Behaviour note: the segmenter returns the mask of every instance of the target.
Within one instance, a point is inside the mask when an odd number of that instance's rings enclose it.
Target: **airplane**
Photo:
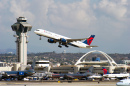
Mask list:
[[[29,77],[36,77],[40,79],[47,80],[50,76],[51,78],[52,73],[50,72],[37,72],[31,76]]]
[[[65,80],[65,79],[69,80],[72,79],[70,80],[75,79],[81,79],[86,78],[87,80],[87,77],[92,75],[93,67],[92,65],[90,68],[89,66],[89,68],[86,72],[82,74],[78,73],[74,74],[52,74],[52,78],[59,78],[61,80]]]
[[[11,79],[15,80],[13,79],[21,80],[28,76],[30,76],[34,74],[35,73],[34,69],[35,65],[35,59],[32,64],[30,69],[29,70],[19,71],[2,71],[1,74],[2,75],[1,80],[3,79],[7,80],[8,79],[13,80]]]
[[[90,76],[89,75],[88,80],[101,80],[102,78],[103,77],[99,74],[94,74]]]
[[[40,40],[41,40],[41,36],[43,36],[49,38],[48,41],[50,43],[54,43],[59,42],[58,48],[59,46],[61,49],[62,46],[60,45],[64,45],[65,47],[69,47],[67,46],[69,45],[80,48],[87,48],[98,47],[96,46],[90,46],[90,45],[92,42],[95,36],[96,35],[92,35],[88,38],[77,39],[73,39],[57,34],[46,30],[40,29],[38,29],[34,31],[34,33],[40,36]],[[81,42],[81,40],[86,40],[83,42]]]
[[[110,74],[105,67],[101,67],[103,68],[103,73],[104,71],[103,77],[108,78],[116,78],[121,80],[121,79],[129,77],[129,73],[125,73],[115,74]]]

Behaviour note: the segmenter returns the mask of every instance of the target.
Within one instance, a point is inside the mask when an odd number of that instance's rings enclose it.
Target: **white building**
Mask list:
[[[49,61],[43,60],[39,60],[41,61],[36,61],[36,66],[41,67],[49,67]]]

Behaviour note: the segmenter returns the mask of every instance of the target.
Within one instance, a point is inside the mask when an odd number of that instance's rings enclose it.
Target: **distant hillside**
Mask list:
[[[15,54],[16,53],[16,49],[0,49],[0,54],[8,53],[12,53]]]
[[[33,54],[35,53],[28,54],[28,61],[32,59],[36,56],[37,56],[37,59],[41,59],[50,60],[50,61],[55,63],[60,62],[58,63],[68,62],[72,64],[74,64],[79,58],[85,54],[86,53],[65,53],[67,54],[61,53],[50,52],[48,53],[39,53]],[[109,55],[118,63],[122,62],[120,61],[123,60],[130,60],[130,54],[107,54]],[[102,54],[96,53],[91,53],[93,54],[89,54],[86,59],[86,60],[91,61],[92,59],[92,57],[100,57],[101,60],[107,60]]]
[[[80,58],[86,53],[61,53],[49,52],[46,52],[42,53],[32,53],[28,54],[28,62],[32,61],[34,58],[35,56],[36,58],[36,60],[49,60],[50,62],[55,64],[56,63],[60,63],[66,65],[71,64],[75,64],[79,58]],[[17,56],[14,54],[10,54],[6,53],[4,54],[0,54],[0,61],[13,62],[17,62]],[[117,54],[107,54],[110,56],[118,63],[119,63],[123,60],[130,60],[130,54],[119,54],[115,53]],[[93,54],[89,54],[86,59],[87,61],[91,61],[92,59],[92,57],[100,57],[101,60],[107,60],[102,54],[98,53],[91,53]]]

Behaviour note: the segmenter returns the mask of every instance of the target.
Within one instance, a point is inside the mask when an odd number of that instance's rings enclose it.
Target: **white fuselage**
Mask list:
[[[38,29],[33,32],[36,33],[38,35],[42,36],[53,39],[57,40],[58,43],[58,40],[62,39],[60,38],[68,39],[72,39],[55,33],[51,32],[41,29]],[[67,44],[69,44],[70,45],[81,48],[88,48],[86,47],[90,45],[88,45],[79,41],[74,41]],[[88,47],[90,48],[92,47]]]
[[[88,78],[93,79],[99,79],[103,77],[100,75],[91,75],[93,76],[89,76]]]
[[[125,80],[120,80],[120,82],[117,82],[116,85],[119,86],[130,86],[130,79],[123,79]]]
[[[103,77],[112,78],[124,78],[129,77],[129,73],[124,73],[126,74],[104,74]]]

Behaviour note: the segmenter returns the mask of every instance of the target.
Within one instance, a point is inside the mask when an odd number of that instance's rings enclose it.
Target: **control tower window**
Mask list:
[[[22,22],[26,22],[26,20],[22,20]]]

